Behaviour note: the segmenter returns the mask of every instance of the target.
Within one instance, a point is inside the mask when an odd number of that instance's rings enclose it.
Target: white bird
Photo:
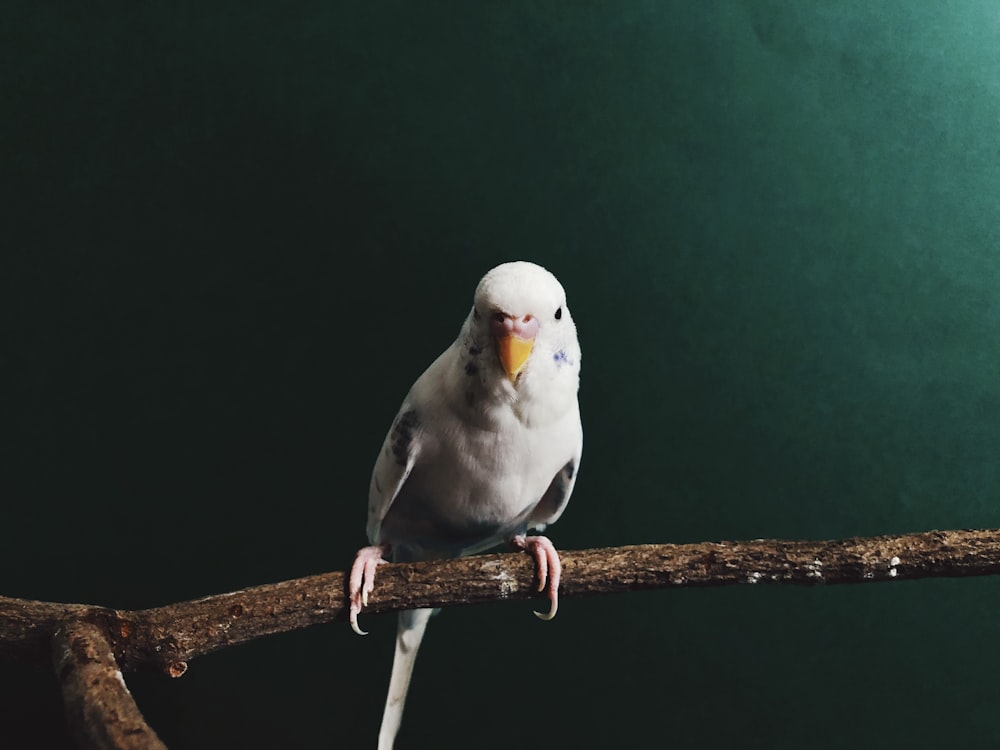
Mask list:
[[[582,453],[582,430],[578,402],[581,351],[562,285],[549,271],[532,263],[517,260],[490,269],[477,286],[473,306],[455,342],[439,356],[415,382],[403,402],[379,453],[370,482],[367,533],[371,546],[358,550],[350,575],[350,624],[360,634],[357,617],[373,589],[376,569],[387,555],[398,562],[474,554],[504,542],[533,554],[537,564],[540,592],[548,582],[549,612],[537,616],[549,620],[557,613],[560,560],[552,542],[544,536],[527,536],[528,530],[541,530],[560,517],[573,490]],[[393,748],[418,647],[433,609],[400,612],[392,673],[377,747]]]

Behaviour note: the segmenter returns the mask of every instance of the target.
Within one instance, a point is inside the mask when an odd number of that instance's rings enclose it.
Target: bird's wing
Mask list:
[[[380,544],[379,535],[382,521],[413,468],[418,452],[420,424],[420,418],[408,398],[403,403],[387,434],[373,470],[369,491],[367,534],[371,544]]]
[[[560,517],[568,503],[576,482],[582,451],[582,428],[575,449],[571,458],[556,474],[531,515],[529,523],[531,527],[541,530],[547,525],[556,521]]]

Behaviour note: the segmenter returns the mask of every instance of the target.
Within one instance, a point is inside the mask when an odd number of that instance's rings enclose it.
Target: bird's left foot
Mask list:
[[[554,618],[558,609],[558,589],[561,573],[561,564],[559,556],[552,542],[546,536],[528,536],[521,535],[511,538],[510,544],[513,548],[529,552],[534,556],[537,565],[539,585],[537,591],[543,591],[548,582],[548,597],[550,601],[550,608],[548,613],[533,612],[542,620],[550,620]]]
[[[363,607],[367,606],[369,594],[373,591],[376,568],[380,564],[386,562],[383,558],[389,551],[388,545],[375,545],[362,548],[357,552],[349,577],[349,593],[350,607],[349,618],[352,629],[359,635],[368,634],[361,630],[357,622],[357,618]]]

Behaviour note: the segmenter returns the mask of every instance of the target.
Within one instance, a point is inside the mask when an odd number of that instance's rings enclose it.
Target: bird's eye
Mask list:
[[[562,307],[558,307],[555,313],[555,319],[559,321],[562,317],[563,311],[562,312]]]
[[[493,313],[493,320],[499,323],[503,323],[505,316],[503,312],[497,312]]]

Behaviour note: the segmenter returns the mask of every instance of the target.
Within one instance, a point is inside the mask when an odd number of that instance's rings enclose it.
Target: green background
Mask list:
[[[528,258],[551,268],[566,286],[584,351],[581,397],[587,443],[576,494],[551,536],[560,548],[767,537],[818,538],[999,525],[1000,441],[1000,16],[994,1],[689,2],[262,3],[5,3],[0,11],[0,171],[4,300],[2,594],[140,608],[346,567],[364,538],[367,479],[383,435],[410,383],[457,333],[480,275],[499,261]],[[416,671],[400,746],[505,748],[518,744],[760,748],[996,745],[998,581],[983,579],[822,588],[763,587],[649,592],[564,602],[556,621],[539,624],[525,602],[448,610],[432,622]],[[366,640],[339,624],[275,637],[196,660],[183,680],[136,674],[128,682],[151,725],[172,748],[374,746],[391,659],[394,617],[368,617]],[[66,746],[68,741],[55,681],[48,669],[0,664],[0,745]]]

